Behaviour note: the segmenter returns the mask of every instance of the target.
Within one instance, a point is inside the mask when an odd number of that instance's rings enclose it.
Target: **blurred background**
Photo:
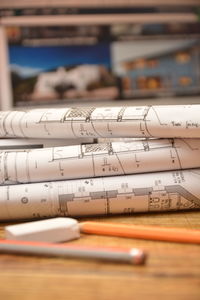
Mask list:
[[[1,0],[0,5],[0,106],[2,110],[30,107],[73,105],[119,105],[119,101],[131,105],[179,103],[200,103],[200,0],[179,0],[175,1],[151,0],[125,0],[97,1],[93,0],[66,1],[60,0],[48,2],[44,0],[29,1],[23,0]]]

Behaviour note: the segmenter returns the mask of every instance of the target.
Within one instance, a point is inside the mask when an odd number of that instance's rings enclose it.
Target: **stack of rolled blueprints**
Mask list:
[[[112,214],[196,209],[200,209],[200,105],[168,105],[170,106],[114,107],[82,107],[54,109],[35,109],[27,111],[4,111],[0,113],[0,220],[39,218],[58,216],[110,215]],[[46,141],[46,147],[42,148],[38,146],[31,147],[33,138],[41,147],[41,141]],[[47,141],[58,139],[58,143],[50,147]],[[70,146],[64,146],[68,140],[74,140]],[[10,146],[13,143],[17,149],[13,150]],[[80,139],[84,140],[83,144],[79,143]]]

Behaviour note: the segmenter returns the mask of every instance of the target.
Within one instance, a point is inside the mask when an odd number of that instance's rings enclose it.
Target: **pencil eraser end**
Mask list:
[[[5,226],[5,238],[9,240],[35,241],[48,242],[63,242],[71,240],[80,238],[80,228],[77,220],[70,218],[58,217],[60,218],[55,218],[51,219],[36,221],[25,223],[15,225]]]

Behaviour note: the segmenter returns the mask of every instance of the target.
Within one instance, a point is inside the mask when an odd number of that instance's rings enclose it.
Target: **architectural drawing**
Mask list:
[[[0,186],[0,220],[36,218],[59,216],[108,215],[122,213],[131,213],[157,211],[166,211],[196,209],[200,209],[200,169],[190,169],[192,170],[160,172],[132,175],[105,177],[58,181]]]
[[[91,144],[75,145],[60,147],[29,149],[18,149],[18,151],[4,150],[0,151],[0,184],[10,184],[34,182],[61,180],[69,179],[119,175],[160,171],[179,169],[200,168],[200,139],[150,139],[148,140],[139,140],[123,142],[111,142],[96,144]]]
[[[17,137],[40,138],[76,138],[80,137],[95,138],[99,137],[102,138],[106,137],[110,138],[117,137],[146,137],[169,138],[177,137],[186,138],[200,138],[200,105],[196,105],[177,105],[155,106],[150,106],[110,107],[80,107],[52,109],[35,109],[27,111],[14,111],[0,112],[0,137]]]

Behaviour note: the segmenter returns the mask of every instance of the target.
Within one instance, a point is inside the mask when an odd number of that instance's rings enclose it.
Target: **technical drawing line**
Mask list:
[[[149,110],[152,109],[154,111],[155,115],[157,118],[160,125],[167,125],[167,123],[162,123],[159,117],[159,115],[156,110],[155,107],[151,106]]]
[[[175,146],[174,149],[176,153],[176,156],[179,163],[179,168],[182,169],[183,169],[181,162],[181,160],[179,156],[178,150]]]
[[[121,161],[118,156],[117,152],[113,152],[113,153],[116,157],[118,161],[121,168],[122,172],[121,174],[126,175],[126,173],[123,167],[123,165]]]
[[[183,138],[182,141],[187,144],[188,147],[191,147],[192,150],[195,150],[194,146],[189,143],[188,144],[188,140]]]
[[[148,132],[148,136],[151,137],[152,137],[152,136],[148,129],[147,122],[148,122],[147,119],[148,113],[151,108],[152,110],[152,106],[149,106],[147,109],[145,114],[144,115],[144,121],[146,132]]]

